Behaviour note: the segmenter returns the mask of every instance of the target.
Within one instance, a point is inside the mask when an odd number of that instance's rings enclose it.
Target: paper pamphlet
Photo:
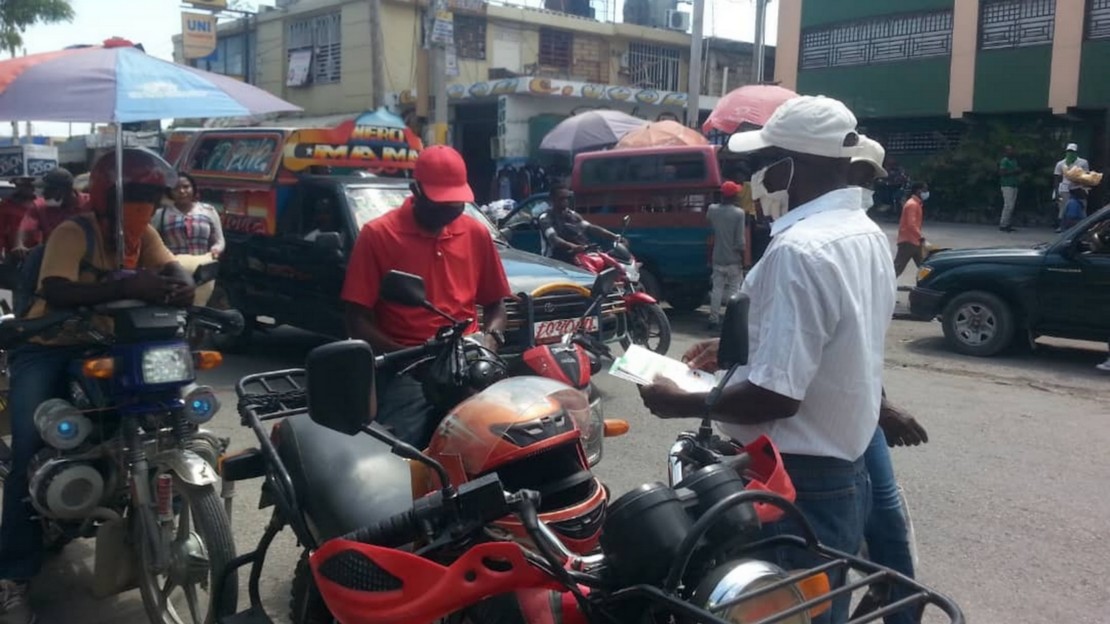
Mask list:
[[[716,384],[715,376],[705,372],[691,369],[688,365],[678,360],[657,354],[637,345],[631,345],[624,354],[615,359],[609,370],[611,375],[642,385],[650,384],[658,375],[671,380],[682,389],[691,392],[709,392]]]

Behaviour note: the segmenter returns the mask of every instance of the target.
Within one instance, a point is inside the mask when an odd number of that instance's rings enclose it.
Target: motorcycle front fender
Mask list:
[[[649,305],[658,304],[657,300],[645,291],[641,291],[639,292],[633,292],[624,296],[623,300],[626,306],[631,307],[637,305]]]
[[[185,483],[194,486],[202,486],[215,484],[219,479],[215,469],[199,455],[193,451],[181,449],[174,449],[161,452],[152,459],[152,463],[159,473],[164,472],[171,472]]]

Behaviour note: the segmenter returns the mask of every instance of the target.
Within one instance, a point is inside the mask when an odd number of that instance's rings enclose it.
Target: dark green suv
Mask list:
[[[917,286],[910,293],[911,314],[916,318],[941,320],[946,341],[957,352],[978,356],[991,356],[1006,348],[1016,336],[1051,336],[1084,340],[1107,341],[1110,337],[1110,205],[1060,235],[1056,242],[1029,249],[999,248],[945,251],[930,257],[919,270]]]

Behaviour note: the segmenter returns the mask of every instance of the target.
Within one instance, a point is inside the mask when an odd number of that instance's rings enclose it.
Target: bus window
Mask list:
[[[716,189],[720,183],[720,172],[717,161],[715,148],[711,146],[644,148],[628,150],[616,150],[581,154],[576,158],[572,185],[576,192],[596,193],[628,190],[632,187],[703,189]]]

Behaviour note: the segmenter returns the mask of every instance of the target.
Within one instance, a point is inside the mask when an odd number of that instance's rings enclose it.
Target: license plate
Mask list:
[[[549,341],[558,340],[575,329],[579,319],[557,319],[559,320],[543,321],[536,322],[534,326],[534,335],[537,341]],[[581,320],[581,329],[587,333],[597,333],[597,317],[591,316]]]

